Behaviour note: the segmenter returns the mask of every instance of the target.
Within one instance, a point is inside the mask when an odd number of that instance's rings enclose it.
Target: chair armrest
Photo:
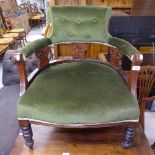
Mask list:
[[[143,56],[133,45],[126,41],[122,39],[114,37],[111,37],[110,40],[110,45],[117,47],[119,50],[127,56],[128,56],[131,61],[132,61],[132,65],[129,77],[128,83],[128,87],[132,94],[137,97],[137,83],[139,72],[141,67],[140,66],[143,60]]]
[[[136,53],[140,53],[134,46],[127,41],[124,40],[116,37],[111,37],[109,42],[110,44],[111,45],[116,47],[131,60],[133,54],[134,56]]]
[[[27,44],[27,45],[20,49],[19,52],[21,53],[27,58],[37,51],[38,51],[38,49],[42,48],[51,44],[51,40],[48,38],[41,38],[43,39],[39,39]]]

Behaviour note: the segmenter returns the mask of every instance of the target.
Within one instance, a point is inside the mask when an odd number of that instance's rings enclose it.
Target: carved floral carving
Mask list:
[[[123,55],[122,54],[119,50],[119,49],[111,47],[109,47],[110,59],[110,63],[111,65],[116,67],[120,69],[122,68],[122,59]]]
[[[88,44],[86,43],[74,43],[76,44],[72,44],[73,48],[73,58],[76,59],[82,59],[86,58],[86,54],[88,46]]]
[[[51,48],[47,46],[47,47],[42,48],[37,51],[36,51],[35,55],[37,59],[37,64],[38,68],[41,68],[46,67],[49,63],[51,56]]]

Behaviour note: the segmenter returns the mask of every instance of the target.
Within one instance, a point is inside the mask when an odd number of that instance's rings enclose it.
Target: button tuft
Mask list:
[[[96,23],[98,21],[95,19],[93,19],[93,22]]]

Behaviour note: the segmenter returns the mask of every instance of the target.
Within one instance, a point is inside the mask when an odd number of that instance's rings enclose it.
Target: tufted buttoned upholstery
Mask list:
[[[128,42],[118,38],[114,37],[112,37],[108,31],[108,28],[109,20],[111,17],[112,12],[111,8],[107,7],[85,6],[56,6],[52,7],[49,7],[47,11],[47,18],[48,22],[52,25],[52,29],[53,31],[49,34],[47,38],[38,39],[38,40],[32,42],[19,50],[26,57],[28,57],[34,53],[39,49],[51,44],[70,43],[82,43],[94,43],[107,44],[113,46],[117,48],[128,57],[131,58],[133,54],[138,53],[140,52],[133,46]]]
[[[51,36],[48,37],[51,39],[52,43],[69,42],[97,42],[108,43],[110,35],[107,29],[108,27],[109,20],[111,16],[112,12],[111,8],[106,7],[80,6],[53,6],[55,7],[50,7],[48,10],[48,21],[52,23],[53,28],[53,32]],[[52,19],[51,17],[52,14]],[[101,31],[96,31],[99,30]]]
[[[14,53],[18,51],[14,50],[8,50],[5,54],[3,60],[2,67],[3,65],[2,70],[3,70],[2,77],[3,85],[7,86],[9,85],[18,84],[19,82],[19,77],[17,69],[17,67],[14,56]],[[25,63],[26,63],[26,67],[28,75],[36,68],[36,60],[34,55],[33,55],[27,59]]]

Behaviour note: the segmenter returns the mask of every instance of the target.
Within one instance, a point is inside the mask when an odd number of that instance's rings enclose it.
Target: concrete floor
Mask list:
[[[153,113],[154,112],[150,113],[152,112],[146,112],[145,115],[145,135],[146,135],[148,139],[150,144],[153,144],[155,141],[155,112]],[[27,37],[28,42],[32,42],[31,41],[44,37],[41,34],[43,30],[44,29],[38,28],[33,28],[29,33],[27,36]],[[3,86],[2,81],[2,62],[0,62],[0,88],[4,87]],[[152,108],[155,110],[155,101]]]

